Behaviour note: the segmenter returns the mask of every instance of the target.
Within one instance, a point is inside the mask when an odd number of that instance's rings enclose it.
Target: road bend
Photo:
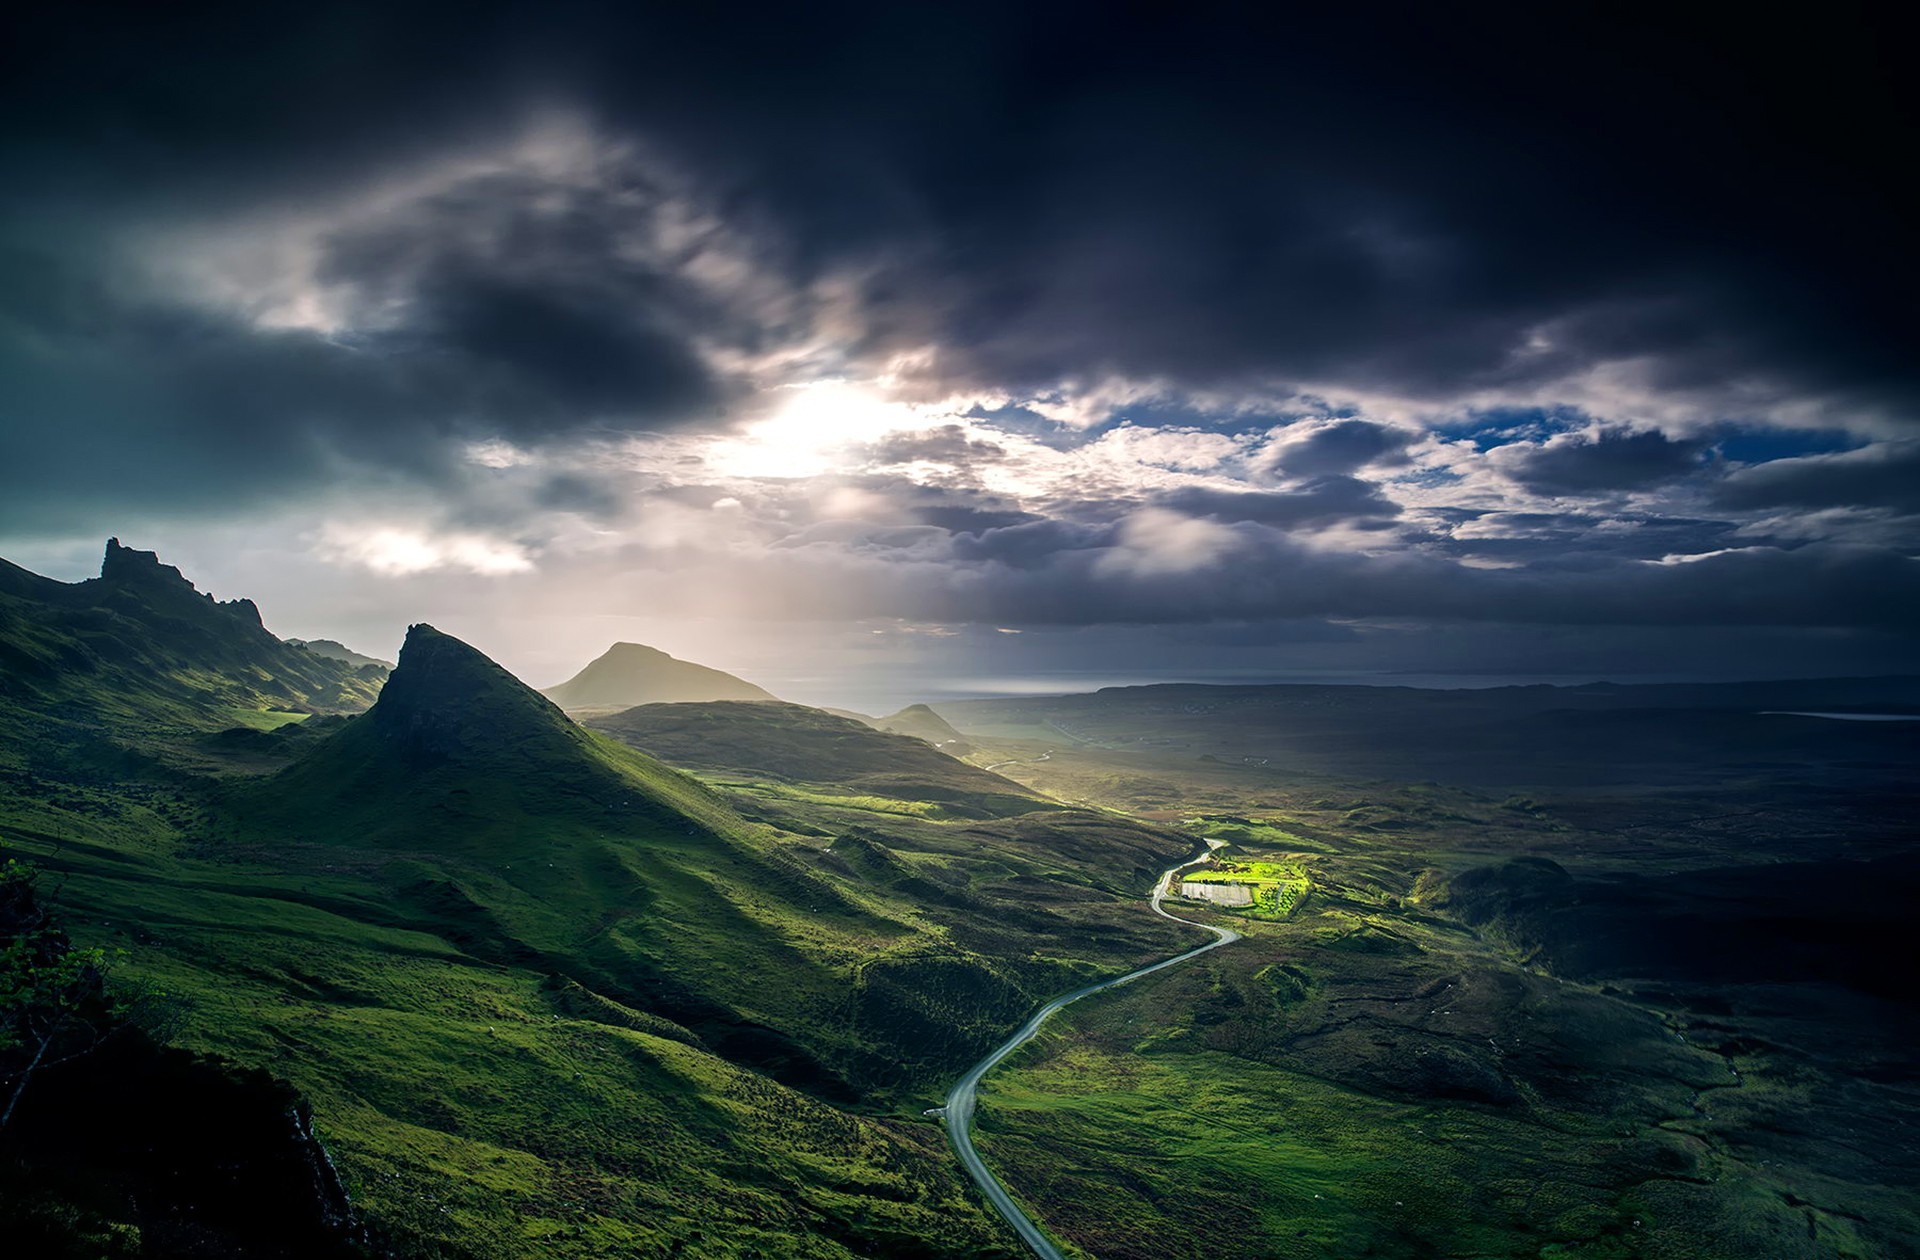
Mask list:
[[[1187,962],[1203,954],[1240,939],[1238,932],[1172,915],[1163,906],[1176,874],[1211,860],[1207,855],[1167,869],[1156,883],[1149,903],[1154,913],[1173,921],[1205,929],[1217,938],[1203,946],[1111,979],[1074,990],[1048,1002],[1011,1036],[969,1070],[951,1090],[939,1112],[962,1165],[998,1213],[1041,1260],[1067,1260],[1061,1251],[1017,1204],[976,1150],[970,1133],[979,1087],[985,1074],[1033,1037],[1054,1013],[1086,997]]]

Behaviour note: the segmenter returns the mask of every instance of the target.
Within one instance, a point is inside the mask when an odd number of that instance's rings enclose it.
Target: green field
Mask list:
[[[1235,913],[1264,918],[1286,918],[1295,911],[1311,890],[1312,882],[1306,868],[1296,864],[1265,861],[1221,861],[1217,865],[1200,868],[1181,878],[1182,890],[1188,885],[1237,885],[1247,887],[1253,899],[1250,905],[1222,907]]]

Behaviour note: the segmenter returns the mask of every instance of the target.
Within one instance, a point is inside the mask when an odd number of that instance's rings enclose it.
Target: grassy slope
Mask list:
[[[91,735],[163,748],[184,734],[255,722],[254,713],[354,712],[367,708],[379,690],[384,671],[362,671],[281,641],[263,628],[257,610],[246,600],[216,603],[152,555],[110,545],[102,577],[75,584],[61,584],[0,561],[0,734],[45,740]]]
[[[945,816],[983,818],[1029,813],[1055,804],[1025,787],[948,756],[920,737],[882,731],[817,709],[782,703],[651,704],[588,720],[587,725],[675,764],[708,773],[750,778],[767,787],[782,782],[816,787],[815,798],[869,798],[870,802],[931,803]]]
[[[867,723],[880,730],[921,739],[951,756],[962,757],[971,751],[971,746],[960,733],[925,704],[914,704],[888,716],[872,719]]]
[[[1867,1153],[1899,1146],[1898,1120],[1850,1115],[1858,1155],[1765,1132],[1805,1106],[1808,1082],[1767,1073],[1765,1059],[1695,1047],[1641,1006],[1531,973],[1449,927],[1369,914],[1391,953],[1352,948],[1354,919],[1325,907],[1292,925],[1257,925],[1244,943],[1184,975],[1087,1004],[992,1083],[984,1110],[983,1147],[1055,1230],[1100,1257],[1385,1255],[1681,1257],[1861,1257],[1908,1254],[1920,1221]]]
[[[129,950],[128,969],[191,999],[184,1042],[272,1072],[302,1090],[359,1209],[405,1254],[513,1256],[695,1255],[1004,1254],[995,1231],[949,1167],[938,1132],[927,1126],[851,1116],[698,1048],[684,1030],[556,982],[532,955],[519,964],[469,953],[444,922],[416,912],[354,860],[246,861],[166,821],[178,807],[162,788],[134,805],[121,792],[69,790],[60,808],[10,796],[0,836],[62,878],[62,900],[80,938]]]
[[[1,769],[0,842],[58,873],[79,937],[129,950],[128,968],[192,999],[186,1042],[274,1072],[312,1097],[317,1125],[367,1216],[409,1254],[476,1255],[1004,1255],[1007,1242],[956,1174],[937,1128],[918,1116],[956,1070],[1053,990],[1163,951],[1176,933],[1132,905],[1149,874],[1182,846],[1164,833],[1068,810],[942,823],[739,792],[727,797],[637,752],[579,728],[476,653],[425,632],[371,713],[192,743],[225,777],[209,781],[194,758],[151,758],[66,746]]]

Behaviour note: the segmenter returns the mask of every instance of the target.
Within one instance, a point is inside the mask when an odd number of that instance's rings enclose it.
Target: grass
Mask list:
[[[816,805],[841,810],[903,816],[937,821],[963,817],[939,802],[901,799],[874,795],[843,795],[774,783],[723,779],[716,781],[719,786],[806,805]]]
[[[286,726],[304,722],[313,715],[308,713],[269,709],[248,709],[229,705],[224,711],[225,715],[235,726],[251,730],[264,731],[274,731]]]
[[[982,1115],[983,1150],[1053,1228],[1098,1256],[1534,1256],[1553,1246],[1581,1255],[1721,1256],[1740,1240],[1771,1256],[1819,1253],[1766,1249],[1799,1222],[1777,1197],[1769,1204],[1740,1183],[1706,1189],[1726,1169],[1703,1142],[1662,1126],[1687,1112],[1694,1090],[1726,1075],[1712,1057],[1677,1046],[1651,1021],[1627,1007],[1533,983],[1520,1003],[1500,1000],[1502,965],[1448,934],[1393,925],[1421,941],[1411,962],[1340,953],[1301,924],[1270,927],[1180,975],[1085,1002],[988,1084]],[[1538,1062],[1568,1055],[1618,1058],[1603,1098],[1532,1078]],[[1485,969],[1466,994],[1446,979],[1466,962]],[[1721,1214],[1731,1199],[1747,1217],[1736,1231]],[[1486,1032],[1508,1048],[1489,1056]]]
[[[182,856],[182,837],[138,810],[77,827],[66,810],[40,812],[10,801],[3,829],[9,847],[49,869],[79,938],[128,950],[127,971],[192,1000],[185,1044],[274,1071],[313,1101],[317,1125],[361,1209],[405,1251],[451,1246],[459,1255],[596,1256],[619,1250],[697,1255],[876,1254],[905,1239],[938,1238],[945,1254],[1000,1254],[995,1230],[951,1169],[936,1129],[847,1113],[681,1041],[569,1013],[546,971],[478,958],[423,919],[399,913],[377,883],[337,864],[316,863],[292,879],[284,869]]]
[[[1037,803],[1030,815],[940,821],[879,811],[786,782],[728,794],[575,724],[462,644],[418,629],[379,709],[295,735],[180,744],[158,759],[119,763],[111,746],[50,745],[6,774],[0,843],[48,870],[80,940],[127,950],[126,973],[189,999],[184,1044],[271,1072],[301,1090],[361,1212],[398,1255],[443,1256],[1012,1255],[1011,1242],[958,1173],[937,1127],[919,1115],[955,1074],[1049,994],[1162,953],[1177,932],[1134,908],[1150,876],[1186,843],[1167,834]]]
[[[1245,938],[1191,965],[1077,1004],[984,1084],[979,1145],[1042,1222],[1083,1254],[1113,1257],[1487,1256],[1872,1257],[1912,1253],[1920,1216],[1870,1160],[1914,1161],[1903,1089],[1866,1081],[1888,1070],[1911,1015],[1832,991],[1768,988],[1751,1001],[1732,988],[1638,990],[1550,974],[1538,949],[1497,922],[1463,922],[1452,874],[1513,852],[1556,851],[1606,872],[1622,853],[1704,875],[1701,853],[1662,834],[1600,832],[1621,812],[1584,805],[1595,832],[1574,831],[1549,802],[1524,811],[1428,785],[1248,784],[1201,765],[1186,786],[1188,811],[1212,808],[1195,829],[1231,841],[1236,862],[1287,869],[1311,852],[1315,895],[1284,922],[1226,916]],[[1009,771],[1049,782],[1101,783],[1113,754],[1067,754]],[[1178,777],[1164,760],[1140,774]],[[1717,819],[1725,810],[1675,810]]]
[[[1311,847],[1310,841],[1283,826],[1281,819],[1256,819],[1229,815],[1196,816],[1184,820],[1184,825],[1200,836],[1231,846],[1259,846],[1267,848]]]
[[[1590,975],[1597,937],[1555,938],[1562,877],[1604,908],[1631,877],[1669,909],[1740,883],[1715,868],[1785,858],[1809,842],[1868,857],[1888,842],[1872,808],[1738,785],[1694,801],[1473,794],[1426,783],[1316,778],[1248,762],[1238,718],[1214,726],[1191,698],[1114,720],[1000,724],[972,754],[1031,787],[938,757],[927,745],[786,705],[650,706],[597,734],[580,729],[462,644],[424,632],[372,716],[278,724],[322,696],[326,677],[282,678],[239,612],[177,590],[98,607],[0,568],[0,645],[11,669],[0,702],[0,844],[45,866],[81,941],[127,951],[126,971],[191,999],[183,1040],[296,1084],[367,1220],[402,1257],[1016,1255],[919,1110],[1044,997],[1190,946],[1195,932],[1145,915],[1138,901],[1196,834],[1221,841],[1257,887],[1313,886],[1286,918],[1234,917],[1240,943],[1075,1006],[986,1082],[980,1145],[1036,1216],[1082,1254],[1104,1256],[1867,1256],[1909,1254],[1920,1227],[1911,1199],[1910,1011],[1868,993]],[[1184,836],[1104,811],[1190,824]],[[1065,808],[1038,789],[1102,808]]]
[[[1252,898],[1250,905],[1225,907],[1237,913],[1267,918],[1284,918],[1291,914],[1311,890],[1312,882],[1305,869],[1295,863],[1255,862],[1225,862],[1215,867],[1202,868],[1181,878],[1182,892],[1189,885],[1247,886]]]
[[[942,819],[1006,817],[1059,808],[1058,804],[1018,784],[941,753],[921,735],[953,734],[929,711],[904,714],[909,735],[878,730],[867,724],[801,706],[774,702],[652,705],[586,721],[588,726],[679,766],[735,781],[749,780],[762,792],[783,792],[815,803]]]

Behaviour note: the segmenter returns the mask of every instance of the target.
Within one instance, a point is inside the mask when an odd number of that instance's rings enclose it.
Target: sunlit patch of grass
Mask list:
[[[1296,864],[1265,861],[1227,861],[1217,865],[1199,868],[1183,876],[1180,881],[1182,897],[1196,896],[1186,890],[1190,885],[1243,887],[1252,900],[1246,905],[1224,905],[1235,913],[1278,919],[1289,917],[1311,890],[1312,882],[1305,868]],[[1206,898],[1202,891],[1197,897]]]
[[[254,730],[269,731],[306,721],[311,715],[307,713],[265,709],[251,709],[229,706],[222,710],[234,725]]]
[[[958,817],[949,807],[937,802],[899,799],[872,795],[841,795],[789,785],[774,784],[762,781],[748,782],[723,782],[725,786],[795,802],[832,808],[890,815],[898,815],[935,821]]]

